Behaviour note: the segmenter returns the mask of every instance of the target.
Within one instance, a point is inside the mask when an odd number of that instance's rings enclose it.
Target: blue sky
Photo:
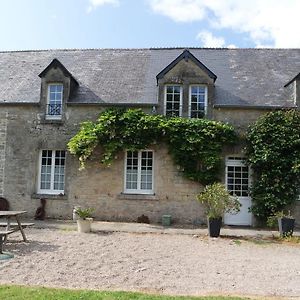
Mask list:
[[[0,50],[54,49],[61,48],[136,48],[159,47],[254,47],[272,47],[291,48],[300,47],[299,20],[300,0],[249,0],[170,0],[10,0],[1,2],[0,17]]]

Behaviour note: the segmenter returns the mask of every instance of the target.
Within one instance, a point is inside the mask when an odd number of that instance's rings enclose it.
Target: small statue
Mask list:
[[[9,209],[9,202],[4,197],[0,197],[0,211],[8,211]]]
[[[40,198],[41,206],[38,207],[35,213],[35,217],[33,218],[36,220],[44,220],[45,218],[45,213],[46,199],[42,198],[41,200]]]

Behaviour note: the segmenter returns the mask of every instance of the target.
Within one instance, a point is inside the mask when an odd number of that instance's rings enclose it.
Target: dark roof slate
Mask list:
[[[41,80],[38,75],[50,64],[53,59],[58,59],[79,83],[78,91],[69,101],[73,103],[101,103],[150,104],[157,103],[157,95],[156,76],[183,52],[185,48],[175,48],[159,49],[102,49],[72,50],[59,50],[0,52],[0,102],[21,103],[37,103],[40,99],[40,92]],[[218,77],[215,83],[215,105],[248,106],[275,106],[292,107],[294,103],[292,97],[292,89],[284,88],[285,84],[295,77],[300,72],[300,49],[218,49],[190,48],[189,50],[195,57]]]

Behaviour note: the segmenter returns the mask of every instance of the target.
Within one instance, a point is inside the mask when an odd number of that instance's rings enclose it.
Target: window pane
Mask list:
[[[173,92],[173,86],[167,86],[167,90],[165,91],[169,94],[172,94]]]
[[[190,89],[190,117],[202,118],[203,117],[205,113],[205,109],[206,103],[205,104],[206,94],[206,87],[202,86],[192,86]]]
[[[134,190],[137,194],[143,190],[152,190],[152,175],[153,155],[152,151],[145,151],[135,152],[127,151],[126,172],[126,179],[125,188],[128,190]]]
[[[180,94],[181,88],[180,86],[174,86],[174,93],[179,94]]]
[[[42,155],[40,173],[40,189],[49,191],[53,190],[53,191],[57,190],[62,191],[64,190],[64,178],[65,166],[64,168],[65,162],[65,151],[60,150],[58,151],[46,150],[42,150]]]
[[[169,116],[178,116],[180,115],[181,91],[181,86],[177,85],[173,86],[167,86],[166,89],[166,100],[165,107],[166,115]]]
[[[47,115],[50,116],[60,116],[62,111],[63,90],[63,85],[61,84],[54,85],[52,84],[48,86],[48,96],[47,111]]]

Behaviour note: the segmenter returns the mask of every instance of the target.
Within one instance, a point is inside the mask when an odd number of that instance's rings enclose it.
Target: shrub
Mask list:
[[[226,190],[224,185],[220,183],[215,183],[205,187],[204,191],[197,196],[198,201],[204,205],[206,214],[210,218],[218,218],[222,217],[226,213],[239,213],[241,204],[235,196],[230,195],[230,193]]]
[[[264,222],[271,216],[284,209],[295,201],[298,195],[300,183],[300,112],[295,110],[284,111],[282,110],[263,115],[248,129],[246,140],[246,154],[248,158],[248,162],[254,171],[254,180],[251,192],[253,204],[251,209],[255,216]]]

